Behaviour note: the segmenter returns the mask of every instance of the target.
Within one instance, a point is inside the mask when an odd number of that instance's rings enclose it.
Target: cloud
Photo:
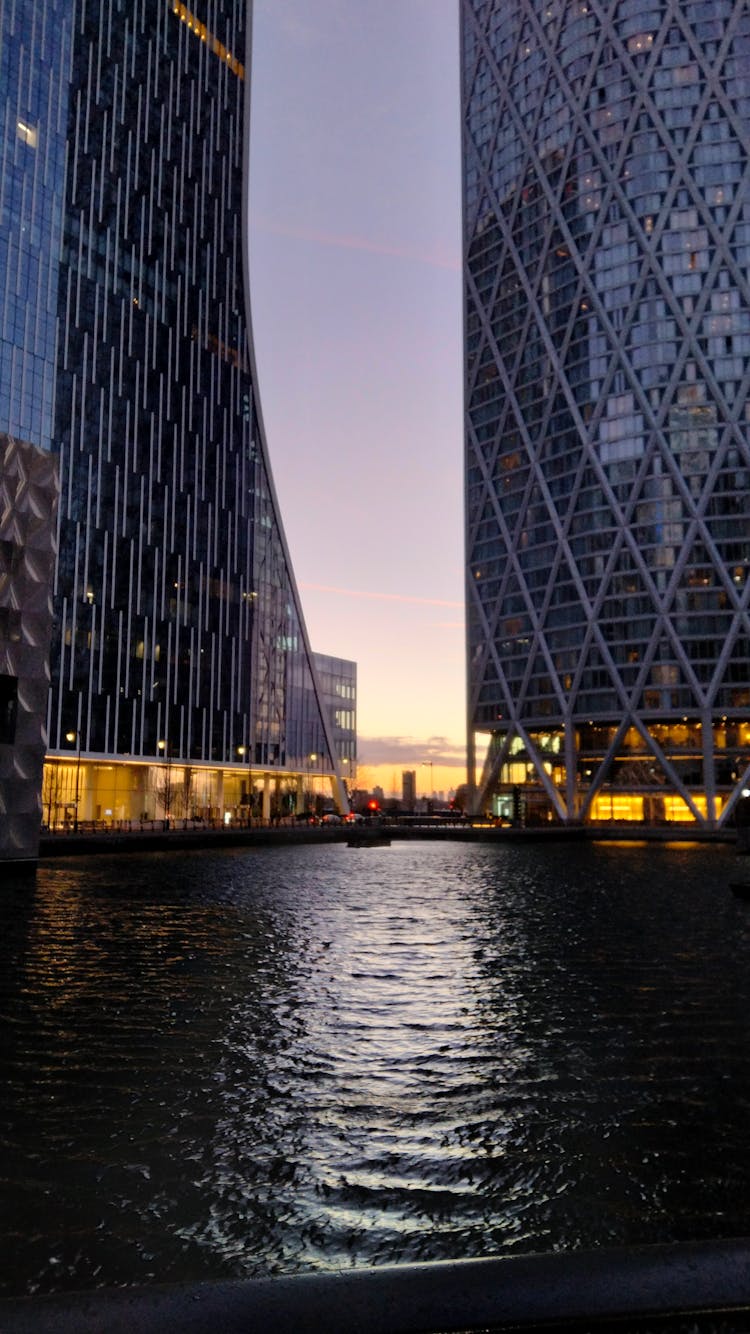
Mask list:
[[[328,593],[355,598],[371,599],[454,608],[463,608],[462,602],[441,599],[420,597],[415,595],[389,593],[365,590],[344,589],[336,587],[300,581],[299,586],[303,590]]]
[[[406,736],[370,737],[359,735],[358,740],[358,761],[361,766],[391,764],[408,769],[431,763],[436,766],[466,769],[466,748],[444,737],[416,738]]]
[[[414,261],[442,269],[460,272],[461,264],[459,256],[439,250],[428,252],[408,247],[383,243],[368,237],[331,233],[271,220],[255,214],[253,224],[257,229],[274,235],[312,242],[329,247],[361,251]]]

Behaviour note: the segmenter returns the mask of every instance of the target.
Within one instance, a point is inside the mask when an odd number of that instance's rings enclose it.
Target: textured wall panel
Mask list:
[[[41,813],[41,781],[46,742],[45,722],[49,689],[49,651],[52,622],[51,592],[55,550],[55,519],[58,489],[57,458],[33,446],[0,433],[0,860],[33,858],[37,855]]]

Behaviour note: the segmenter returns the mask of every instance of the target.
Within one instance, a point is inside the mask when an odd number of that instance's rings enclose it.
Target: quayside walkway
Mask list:
[[[368,826],[336,825],[260,824],[244,827],[193,825],[188,822],[166,829],[158,822],[142,826],[135,822],[128,826],[97,828],[83,827],[78,832],[66,831],[41,834],[39,860],[63,856],[144,851],[252,846],[275,846],[364,842],[374,833],[386,840],[432,840],[495,843],[547,841],[709,842],[735,844],[737,836],[733,828],[722,831],[701,831],[689,826],[649,828],[623,825],[597,826],[552,826],[522,828],[502,827],[464,822],[428,821],[421,824],[384,820]]]

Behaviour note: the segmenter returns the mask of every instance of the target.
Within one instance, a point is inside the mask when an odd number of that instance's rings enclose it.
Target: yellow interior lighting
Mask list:
[[[591,803],[591,818],[596,821],[604,821],[613,820],[619,822],[642,821],[644,813],[644,802],[642,796],[610,792],[598,794]]]
[[[185,22],[190,30],[210,47],[213,53],[227,65],[231,72],[241,79],[245,76],[244,65],[232,55],[213,33],[179,0],[171,0],[172,12]]]

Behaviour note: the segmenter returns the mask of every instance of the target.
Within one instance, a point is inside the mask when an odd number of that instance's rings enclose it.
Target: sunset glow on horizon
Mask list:
[[[357,662],[360,774],[399,795],[402,770],[416,769],[421,793],[431,770],[435,791],[452,789],[465,780],[465,644],[463,622],[463,480],[459,54],[457,11],[422,0],[373,6],[369,0],[284,0],[256,0],[254,11],[250,200],[252,313],[261,403],[274,479],[310,641],[315,650]]]

